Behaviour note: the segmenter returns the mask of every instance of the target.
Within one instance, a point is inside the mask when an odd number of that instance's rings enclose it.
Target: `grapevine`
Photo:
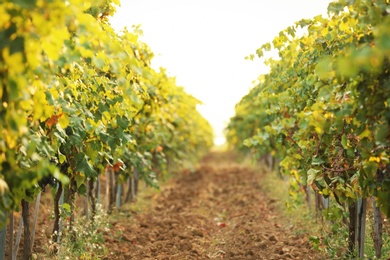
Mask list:
[[[210,125],[195,108],[201,102],[188,94],[161,68],[158,72],[149,66],[154,53],[140,39],[141,32],[138,27],[131,31],[114,32],[107,19],[114,14],[118,0],[92,1],[49,1],[39,0],[34,1],[3,1],[0,5],[0,122],[0,222],[3,227],[8,214],[34,200],[38,193],[49,184],[58,188],[54,204],[56,215],[53,233],[56,242],[59,226],[59,196],[64,189],[65,201],[73,212],[75,194],[91,196],[93,184],[105,171],[112,170],[116,179],[116,184],[123,183],[137,171],[147,183],[157,186],[157,177],[165,175],[168,161],[184,165],[187,161],[195,162],[212,146],[212,130]]]
[[[385,1],[340,1],[329,4],[327,16],[317,16],[312,19],[305,19],[297,22],[280,33],[272,42],[265,44],[257,50],[258,57],[263,57],[264,53],[272,49],[278,52],[279,59],[269,59],[265,61],[270,68],[270,73],[259,77],[257,85],[236,105],[236,114],[231,120],[227,128],[227,137],[230,145],[247,153],[251,152],[258,157],[269,154],[279,158],[282,173],[291,175],[303,185],[311,186],[325,196],[332,196],[341,206],[348,205],[353,206],[359,199],[374,196],[383,213],[390,217],[389,181],[385,173],[389,163],[389,147],[390,142],[389,129],[390,117],[389,110],[390,92],[389,77],[390,39],[388,5]]]

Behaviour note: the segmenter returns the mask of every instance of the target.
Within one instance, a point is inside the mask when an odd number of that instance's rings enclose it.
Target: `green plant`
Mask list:
[[[69,226],[69,221],[64,222],[64,230],[62,231],[60,243],[58,245],[58,255],[54,258],[63,259],[101,259],[107,254],[108,250],[104,244],[103,233],[109,231],[109,223],[107,213],[102,208],[100,204],[97,204],[97,212],[93,222],[87,220],[84,216],[76,218],[73,226]],[[68,213],[63,215],[65,220],[69,219],[70,214]],[[53,240],[51,243],[55,243]],[[88,223],[88,225],[84,224]]]
[[[187,93],[163,69],[155,70],[150,66],[153,54],[149,47],[139,39],[142,32],[138,26],[131,31],[115,32],[107,20],[115,11],[118,0],[90,1],[71,0],[35,1],[17,1],[5,0],[0,3],[0,100],[0,229],[6,224],[7,213],[19,209],[21,202],[32,201],[39,191],[38,183],[46,177],[54,178],[60,182],[54,201],[55,223],[53,233],[54,237],[59,233],[59,200],[63,191],[71,228],[70,234],[73,230],[76,194],[89,197],[92,201],[93,215],[95,202],[91,192],[87,196],[87,189],[92,190],[93,182],[104,172],[111,171],[115,185],[123,183],[137,171],[140,178],[153,187],[158,187],[158,179],[164,177],[170,165],[185,165],[196,162],[212,145],[213,136],[210,124],[195,108],[201,102]],[[23,259],[29,259],[31,253],[28,248]],[[110,211],[116,198],[110,197]],[[77,244],[77,233],[74,239]]]
[[[377,204],[385,215],[390,216],[390,173],[389,165],[390,157],[390,137],[388,129],[390,124],[389,106],[390,102],[390,60],[388,3],[384,1],[370,1],[362,0],[352,1],[340,0],[330,3],[327,16],[319,15],[311,19],[304,19],[280,32],[272,41],[261,46],[255,53],[261,58],[264,54],[272,49],[278,52],[279,57],[267,59],[265,63],[270,67],[270,73],[259,77],[254,87],[236,106],[236,114],[231,120],[227,128],[227,139],[232,147],[260,158],[271,155],[279,163],[281,172],[287,175],[292,175],[300,185],[312,187],[324,196],[329,197],[341,206],[345,206],[349,211],[348,251],[351,257],[355,254],[359,232],[355,232],[355,227],[362,227],[363,218],[355,222],[359,203],[372,196],[377,197]],[[297,185],[293,182],[293,188],[297,190]]]

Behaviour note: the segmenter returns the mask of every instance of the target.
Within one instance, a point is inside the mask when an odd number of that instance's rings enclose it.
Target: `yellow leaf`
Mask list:
[[[328,28],[326,27],[321,30],[321,35],[324,37],[326,37],[328,33]]]
[[[40,63],[40,54],[42,50],[40,43],[31,39],[29,39],[25,44],[25,51],[27,60],[30,67],[30,68],[35,69]]]
[[[9,149],[14,149],[16,147],[18,135],[9,133],[7,130],[3,130],[4,135],[8,150]]]
[[[49,58],[49,59],[53,60],[57,60],[59,57],[58,51],[52,43],[47,41],[44,41],[42,44],[43,49],[44,49],[46,54]]]
[[[66,156],[61,153],[59,149],[58,151],[59,161],[61,164],[65,162],[66,160]]]
[[[300,177],[297,170],[293,169],[295,170],[291,170],[290,172],[292,176],[293,175],[294,176],[297,181],[298,179],[299,181]]]
[[[371,131],[367,129],[366,129],[358,136],[362,139],[366,137],[368,138],[370,139],[372,138],[369,138],[371,135]]]
[[[66,114],[62,114],[62,115],[63,116],[59,117],[58,122],[61,127],[61,128],[65,129],[69,124],[70,123],[69,120],[68,116]]]
[[[25,100],[23,100],[19,102],[19,104],[20,108],[26,111],[30,111],[32,108],[32,101],[29,99]]]
[[[5,6],[3,5],[1,6],[0,7],[0,28],[6,29],[7,28],[12,24],[10,22],[11,18],[11,17],[5,9]]]
[[[345,193],[346,197],[353,198],[355,198],[356,197],[353,191],[350,187],[348,187],[345,189]]]
[[[33,97],[34,109],[33,116],[34,120],[41,119],[44,113],[44,107],[42,103],[42,101],[46,100],[46,97],[44,93],[42,92],[37,92]]]
[[[349,31],[349,28],[347,24],[343,22],[342,21],[339,27],[340,30],[344,32],[347,31]]]
[[[323,129],[321,127],[317,126],[316,125],[315,130],[318,134],[322,134],[323,133]]]
[[[59,98],[59,94],[57,89],[53,87],[49,89],[49,91],[52,95],[54,99],[58,99]]]
[[[329,118],[334,118],[334,114],[329,112],[326,112],[324,116],[324,117],[328,119]]]
[[[48,25],[48,21],[45,18],[45,16],[38,12],[32,12],[30,15],[32,19],[32,23],[33,25],[36,29],[40,37],[42,37],[46,36],[50,34],[51,26]],[[43,42],[45,42],[44,40]]]
[[[362,123],[360,122],[362,121],[360,121],[355,118],[354,119],[353,117],[352,122],[355,126],[360,127]],[[350,121],[347,123],[351,123],[351,121]]]
[[[92,50],[84,48],[85,47],[81,47],[80,49],[80,53],[82,57],[87,58],[92,58],[94,56],[94,52]]]
[[[322,189],[322,194],[325,195],[330,195],[330,193],[328,189],[324,189],[323,191]]]
[[[12,53],[14,54],[10,55],[9,50],[9,48],[8,47],[3,49],[3,56],[5,64],[9,65],[8,66],[8,70],[10,75],[13,75],[21,73],[24,71],[23,54],[20,52]]]
[[[378,162],[378,163],[382,160],[380,159],[382,158],[378,157],[371,156],[369,159],[370,162]]]

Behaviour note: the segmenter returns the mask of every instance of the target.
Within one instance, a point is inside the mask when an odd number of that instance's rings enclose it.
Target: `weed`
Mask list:
[[[103,233],[109,229],[107,216],[99,203],[97,206],[97,213],[93,222],[87,220],[85,216],[76,218],[72,230],[66,222],[68,218],[67,214],[70,213],[65,210],[62,212],[61,216],[64,221],[64,229],[60,233],[61,240],[58,244],[50,239],[49,244],[46,249],[46,255],[37,255],[35,259],[58,259],[62,260],[75,259],[86,259],[84,260],[101,259],[108,252],[104,245]]]

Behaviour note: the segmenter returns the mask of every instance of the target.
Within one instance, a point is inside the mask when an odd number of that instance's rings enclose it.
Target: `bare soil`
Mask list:
[[[262,189],[262,182],[263,174],[235,163],[232,157],[225,153],[213,153],[205,157],[200,166],[195,172],[186,171],[171,180],[163,186],[161,192],[148,197],[150,204],[146,209],[140,212],[121,212],[120,217],[113,221],[109,232],[105,232],[105,243],[110,252],[105,259],[321,259],[317,252],[313,250],[306,235],[299,234],[293,228],[288,219],[282,216],[276,205],[275,200],[268,197]]]
[[[233,155],[226,153],[212,153],[205,157],[197,171],[184,171],[163,184],[160,192],[145,193],[134,205],[142,203],[136,210],[127,204],[112,215],[110,230],[104,232],[104,243],[109,252],[103,259],[174,259],[283,259],[322,259],[308,241],[308,236],[294,229],[290,222],[277,207],[276,199],[268,197],[262,185],[264,174],[236,163]],[[50,218],[52,211],[52,198],[49,186],[41,200],[33,253],[40,259],[57,259],[48,254],[49,243],[53,222]],[[76,215],[81,215],[85,198],[79,198]],[[22,258],[23,238],[21,239],[17,260]],[[20,213],[15,213],[15,233],[18,226]],[[7,241],[6,259],[8,259],[9,241]],[[30,205],[32,215],[34,204]]]

